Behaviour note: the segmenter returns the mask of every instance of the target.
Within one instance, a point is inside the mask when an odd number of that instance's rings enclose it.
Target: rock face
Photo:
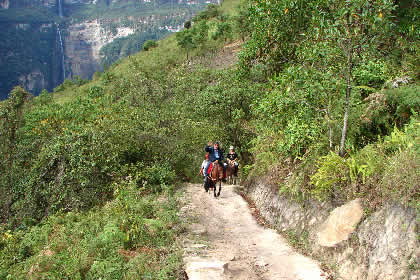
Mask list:
[[[52,90],[57,84],[63,82],[60,75],[61,64],[60,55],[57,51],[57,35],[56,26],[52,23],[38,23],[34,22],[26,23],[12,23],[2,22],[0,25],[0,30],[5,38],[0,48],[0,64],[2,71],[0,71],[0,100],[7,97],[7,95],[14,86],[21,85],[26,89],[34,93],[38,93],[43,89]]]
[[[66,60],[65,64],[69,74],[68,77],[80,76],[85,79],[90,78],[95,71],[101,70],[101,62],[100,49],[105,45],[111,42],[117,38],[124,37],[134,33],[134,29],[128,27],[122,28],[118,28],[116,34],[113,33],[104,29],[97,20],[89,21],[70,25],[67,31],[67,35],[64,40],[64,49]]]
[[[341,279],[364,279],[371,280],[418,279],[418,265],[420,261],[420,246],[418,238],[418,224],[415,210],[405,208],[397,204],[388,204],[378,211],[367,216],[363,217],[363,211],[357,199],[335,209],[330,203],[322,203],[313,200],[307,201],[302,205],[283,195],[279,195],[276,186],[271,184],[266,177],[246,183],[245,191],[259,209],[261,215],[279,231],[293,231],[300,235],[308,233],[309,242],[314,255],[321,259],[325,262],[336,266]]]
[[[217,260],[210,260],[206,258],[196,257],[192,257],[186,260],[186,268],[185,270],[188,276],[188,279],[193,280],[215,280],[220,279],[220,280],[224,279],[224,275],[228,267],[228,263]]]
[[[90,79],[94,72],[103,70],[103,64],[109,65],[121,58],[139,51],[146,40],[158,40],[169,33],[181,29],[184,22],[190,18],[208,3],[217,3],[219,0],[198,0],[190,5],[185,5],[185,1],[174,1],[172,10],[163,15],[158,5],[166,5],[170,0],[153,3],[147,0],[0,0],[0,9],[9,9],[0,15],[0,30],[6,39],[0,46],[0,100],[5,99],[14,86],[21,85],[34,94],[38,94],[44,88],[51,91],[65,79],[72,79],[76,76],[86,79]],[[99,14],[95,14],[94,10],[98,8]],[[104,54],[99,53],[101,49]]]
[[[32,92],[38,89],[48,88],[48,82],[45,78],[44,74],[42,73],[40,69],[34,69],[32,72],[26,75],[21,75],[19,78],[20,84],[24,86],[24,88]]]
[[[363,211],[359,198],[333,210],[327,220],[323,223],[319,232],[317,236],[317,241],[319,245],[328,247],[332,247],[349,238],[350,234],[353,233],[357,225],[360,221],[363,215]]]

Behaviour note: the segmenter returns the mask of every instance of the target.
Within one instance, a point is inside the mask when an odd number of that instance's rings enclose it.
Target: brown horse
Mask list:
[[[221,183],[223,179],[223,175],[224,169],[222,165],[222,164],[217,161],[216,160],[213,164],[210,174],[209,187],[214,189],[214,197],[216,197],[220,196],[221,188]],[[219,189],[216,195],[216,192],[217,183],[219,183]]]
[[[234,162],[228,160],[227,162],[226,175],[228,183],[232,185],[232,184],[235,185],[236,183],[236,177],[234,176],[235,172],[235,169]]]

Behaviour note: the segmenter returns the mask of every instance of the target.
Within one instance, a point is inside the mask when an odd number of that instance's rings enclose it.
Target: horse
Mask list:
[[[217,161],[216,161],[212,163],[212,167],[210,173],[209,188],[213,188],[214,190],[214,197],[216,197],[220,196],[221,188],[221,183],[223,179],[223,175],[224,169],[222,165],[222,164]],[[219,183],[219,189],[216,195],[216,192],[217,183]]]
[[[234,176],[235,172],[235,166],[233,161],[228,160],[226,170],[226,175],[228,183],[231,184],[235,185],[236,183],[236,177]]]

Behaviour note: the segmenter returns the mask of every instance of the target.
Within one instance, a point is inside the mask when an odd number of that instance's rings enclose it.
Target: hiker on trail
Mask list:
[[[223,152],[219,147],[219,142],[215,142],[213,146],[212,143],[212,141],[209,141],[205,148],[205,151],[209,153],[209,161],[206,166],[204,170],[205,177],[205,181],[206,183],[208,178],[207,173],[211,162],[213,162],[217,161],[224,167],[223,163],[222,162],[224,158],[223,156]]]
[[[205,155],[205,158],[202,163],[201,166],[199,173],[199,175],[203,176],[205,180],[206,174],[204,172],[204,170],[209,162],[210,162],[209,159],[209,155],[207,152]]]
[[[227,163],[225,163],[225,165],[229,164],[233,164],[234,168],[234,176],[237,176],[238,169],[239,165],[237,161],[238,159],[238,154],[234,151],[234,147],[232,146],[230,146],[229,149],[229,153],[227,155],[227,160],[226,158]]]

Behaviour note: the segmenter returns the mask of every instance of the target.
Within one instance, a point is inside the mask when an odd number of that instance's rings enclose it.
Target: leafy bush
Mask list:
[[[354,71],[355,81],[356,79],[357,84],[364,86],[369,86],[367,87],[373,88],[380,89],[387,80],[389,76],[387,69],[387,65],[384,61],[380,60],[374,61],[367,59],[367,62],[358,66]]]
[[[370,94],[364,101],[367,103],[362,117],[362,124],[361,133],[370,141],[375,141],[378,135],[382,136],[390,134],[393,130],[395,125],[400,129],[409,122],[411,116],[420,111],[420,98],[418,94],[420,87],[417,85],[408,85],[393,89],[386,89],[380,92]]]
[[[420,95],[419,97],[420,85],[410,85],[408,86],[400,87],[396,89],[391,89],[385,90],[384,94],[385,94],[389,108],[389,112],[401,128],[405,124],[407,124],[414,112],[420,113]]]
[[[140,190],[148,192],[157,193],[167,190],[171,185],[175,183],[176,175],[167,162],[162,162],[154,163],[151,165],[145,166],[143,162],[140,162],[134,165],[127,165],[122,168],[120,172],[121,175],[130,177]]]
[[[357,184],[360,177],[363,185],[368,178],[374,175],[377,175],[382,173],[386,160],[386,158],[381,148],[374,144],[366,146],[353,155],[353,154],[347,159],[347,163],[349,167],[351,182]]]
[[[159,199],[155,196],[146,196],[137,190],[137,186],[129,181],[123,181],[117,187],[116,200],[102,207],[98,207],[84,213],[77,212],[59,213],[52,215],[42,223],[32,228],[28,231],[6,231],[0,227],[0,274],[3,279],[99,279],[118,279],[128,277],[140,279],[147,276],[151,279],[180,279],[181,269],[181,255],[174,241],[181,228],[175,225],[180,223],[179,218],[176,214],[177,202],[169,193],[168,199]]]
[[[419,163],[420,162],[419,153],[412,149],[399,152],[388,161],[383,173],[384,174],[380,183],[382,190],[382,196],[384,200],[391,200],[400,202],[405,206],[410,206],[418,210],[420,209],[420,203],[419,205],[420,195],[418,189],[420,180]]]
[[[218,5],[214,4],[210,4],[208,5],[207,5],[205,10],[203,11],[198,13],[192,20],[194,22],[202,21],[203,20],[207,20],[216,17],[220,14],[219,7]]]
[[[104,92],[104,89],[102,87],[95,85],[93,86],[91,86],[88,90],[88,96],[91,98],[95,98],[103,96]]]
[[[346,186],[349,182],[349,168],[347,164],[345,159],[339,156],[335,152],[330,152],[327,156],[321,157],[318,163],[319,167],[317,171],[311,178],[311,182],[314,186],[311,192],[313,196],[321,200],[332,199],[339,197],[340,193],[341,192],[345,191]]]
[[[155,40],[147,40],[143,45],[143,50],[146,51],[147,51],[152,48],[157,47],[157,44]]]

